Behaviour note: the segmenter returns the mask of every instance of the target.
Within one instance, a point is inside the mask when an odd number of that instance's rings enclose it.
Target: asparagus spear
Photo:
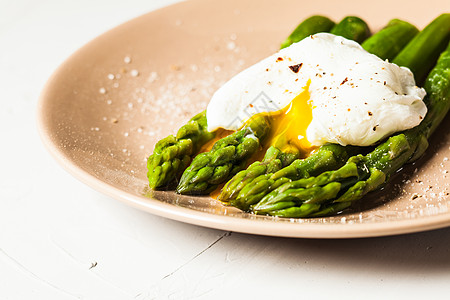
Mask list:
[[[450,107],[450,43],[447,48],[441,55],[436,65],[426,79],[425,88],[427,92],[426,101],[429,111],[419,126],[391,137],[366,156],[361,155],[350,158],[346,165],[335,171],[325,172],[318,176],[286,183],[272,192],[251,208],[255,213],[289,217],[323,216],[340,211],[350,206],[355,201],[360,199],[365,195],[385,184],[388,178],[412,158],[422,154],[427,145],[427,140],[446,115]]]
[[[399,53],[413,37],[417,35],[419,31],[415,26],[405,21],[397,19],[393,19],[382,29],[362,43],[361,46],[369,52],[376,55],[381,58],[391,60],[396,57]]]
[[[417,83],[422,82],[425,77],[433,66],[436,57],[445,49],[450,37],[450,12],[439,16],[428,25],[406,45],[406,47],[397,55],[393,61],[393,63],[402,66],[408,66],[414,74]]]
[[[332,29],[335,24],[333,21],[326,17],[318,15],[310,17],[306,19],[301,23],[298,26],[281,45],[281,49],[285,48],[296,42],[298,42],[306,37],[316,33],[323,32],[328,32]]]
[[[211,192],[220,184],[228,180],[232,176],[244,168],[249,157],[259,150],[260,146],[260,139],[264,139],[270,129],[267,117],[260,116],[256,116],[242,129],[216,142],[212,147],[211,151],[202,153],[196,156],[189,167],[184,172],[176,191],[181,194],[206,194]]]
[[[358,17],[354,16],[347,16],[331,29],[330,33],[344,37],[348,39],[353,40],[360,43],[367,39],[370,35],[370,30],[366,22]]]
[[[200,147],[213,138],[214,134],[207,131],[206,110],[195,116],[185,125],[180,128],[176,136],[171,135],[159,141],[155,146],[153,154],[149,157],[147,162],[149,185],[153,190],[168,185],[186,169],[190,162],[192,156],[196,154]]]

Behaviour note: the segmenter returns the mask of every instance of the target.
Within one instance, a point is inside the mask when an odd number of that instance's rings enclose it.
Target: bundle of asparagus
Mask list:
[[[207,194],[226,182],[218,198],[223,202],[254,213],[288,217],[309,217],[329,215],[343,210],[368,193],[382,186],[390,176],[405,164],[421,156],[428,146],[427,140],[445,116],[450,106],[450,46],[443,52],[450,39],[450,14],[442,14],[420,32],[413,25],[397,19],[391,20],[387,26],[372,36],[366,22],[356,17],[347,17],[337,24],[322,16],[314,16],[303,21],[282,44],[282,49],[312,34],[320,32],[330,32],[359,42],[365,50],[384,59],[393,59],[393,63],[410,68],[414,73],[417,83],[421,84],[424,77],[428,74],[424,84],[428,113],[419,126],[393,136],[375,147],[359,147],[330,144],[323,145],[306,158],[300,160],[297,153],[285,153],[274,147],[269,147],[262,162],[255,162],[245,169],[249,159],[259,150],[270,127],[270,121],[267,117],[257,116],[242,129],[216,142],[210,151],[195,156],[203,145],[215,136],[206,130],[206,116],[204,112],[196,116],[180,129],[176,137],[170,136],[160,141],[155,147],[154,153],[148,160],[148,173],[150,188],[166,187],[184,171],[176,191],[183,194]]]

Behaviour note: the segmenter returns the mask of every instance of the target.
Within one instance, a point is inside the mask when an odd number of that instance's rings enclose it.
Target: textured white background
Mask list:
[[[343,298],[345,294],[350,299],[421,299],[444,298],[450,294],[450,228],[417,234],[382,238],[346,240],[313,240],[264,237],[218,231],[168,220],[130,208],[87,187],[66,173],[46,152],[39,139],[35,123],[37,98],[46,80],[59,64],[78,48],[99,34],[129,19],[175,1],[152,0],[112,1],[0,0],[0,274],[0,299],[201,299],[294,297],[310,299]]]

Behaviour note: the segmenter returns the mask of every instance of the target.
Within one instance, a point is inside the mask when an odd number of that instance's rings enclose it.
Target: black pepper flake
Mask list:
[[[373,131],[376,131],[378,126],[380,125],[377,125],[373,127]]]
[[[324,90],[328,89],[326,88],[328,87],[323,87]]]
[[[366,102],[363,104],[368,105],[368,103]]]
[[[289,67],[294,73],[298,73],[303,64],[304,63],[300,63],[300,64],[289,66]]]
[[[283,58],[282,57],[278,57],[276,61],[278,62],[279,61],[283,61]]]
[[[369,111],[368,114],[370,116],[374,115],[373,114],[373,113]]]
[[[348,80],[347,76],[341,83],[340,85],[341,85],[345,84]]]
[[[266,70],[267,71],[269,71],[268,67]]]
[[[397,94],[399,93],[395,92],[396,95],[399,95]]]
[[[385,80],[383,84],[386,85],[386,81]]]

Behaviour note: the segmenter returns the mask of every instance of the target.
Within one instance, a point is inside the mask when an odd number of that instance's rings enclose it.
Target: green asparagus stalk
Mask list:
[[[225,182],[238,172],[245,168],[247,161],[260,147],[260,140],[265,138],[270,128],[267,117],[257,116],[251,120],[244,128],[216,142],[212,147],[211,151],[202,153],[196,156],[189,167],[184,172],[176,191],[181,194],[206,194],[216,189],[218,185]]]
[[[445,48],[450,38],[450,12],[439,16],[428,25],[417,35],[413,38],[395,58],[392,62],[401,66],[408,66],[413,73],[417,84],[420,84],[433,66],[436,59]]]
[[[358,17],[354,16],[348,16],[343,19],[331,29],[330,33],[361,43],[369,37],[371,33],[367,23]]]
[[[390,60],[394,59],[407,44],[410,41],[418,34],[419,30],[413,25],[405,21],[397,19],[393,19],[382,29],[370,37],[361,44],[362,47],[369,52],[376,55],[382,59],[386,59]]]
[[[149,184],[150,188],[154,189],[166,186],[176,179],[187,167],[191,161],[191,157],[196,154],[201,147],[207,142],[213,138],[215,134],[207,131],[206,110],[195,116],[185,125],[180,128],[176,136],[171,135],[159,141],[155,146],[154,152],[148,159],[147,163]]]
[[[252,164],[245,170],[243,170],[238,173],[229,181],[226,184],[223,188],[217,200],[228,201],[235,198],[241,189],[248,183],[253,181],[257,177],[269,173],[273,173],[290,164],[299,156],[295,153],[285,153],[279,150],[278,148],[271,146],[267,151],[264,158],[261,162],[257,161]]]
[[[281,49],[285,48],[313,34],[321,32],[328,32],[332,29],[335,24],[333,21],[326,17],[318,15],[310,17],[306,19],[301,23],[298,26],[281,45]]]
[[[427,92],[426,101],[429,111],[419,126],[391,137],[385,142],[381,144],[372,152],[364,156],[360,155],[350,158],[345,166],[335,171],[325,172],[318,176],[285,183],[272,192],[251,208],[254,213],[286,217],[296,217],[323,216],[340,211],[348,207],[355,201],[360,199],[368,193],[384,185],[388,178],[412,158],[417,156],[417,150],[422,153],[426,147],[428,139],[446,115],[450,107],[450,43],[447,48],[441,55],[436,65],[426,79],[425,88]]]

